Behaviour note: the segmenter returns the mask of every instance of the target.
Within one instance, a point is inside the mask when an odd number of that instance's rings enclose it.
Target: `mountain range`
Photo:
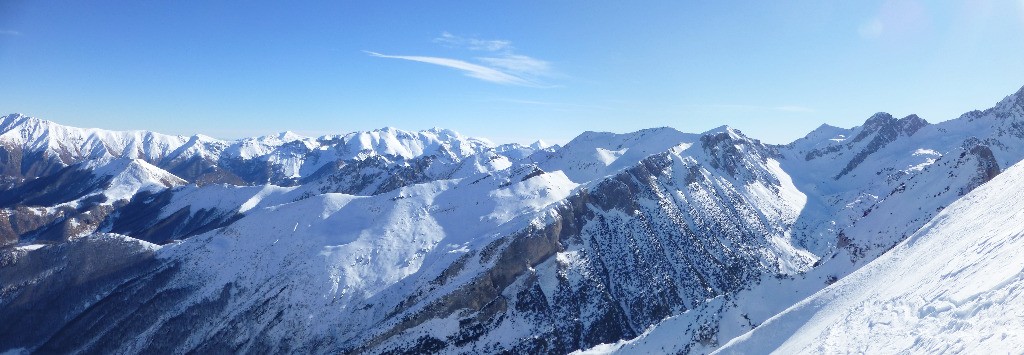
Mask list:
[[[291,133],[235,140],[76,128],[14,113],[0,119],[0,320],[0,351],[78,353],[310,352],[315,353],[676,353],[1000,351],[1024,346],[1019,305],[1023,206],[1018,199],[1024,179],[1024,88],[986,109],[937,123],[878,112],[853,129],[824,125],[788,145],[766,144],[726,125],[700,134],[664,127],[623,134],[587,131],[563,146],[498,144],[441,129],[412,132],[392,128],[313,138]]]

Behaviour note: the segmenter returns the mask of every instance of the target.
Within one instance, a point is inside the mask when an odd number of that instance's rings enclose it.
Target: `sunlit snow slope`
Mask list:
[[[1024,190],[1024,164],[1018,163],[990,182],[949,206],[921,229],[894,249],[863,268],[778,315],[753,331],[726,344],[719,352],[726,354],[760,353],[772,349],[781,354],[850,352],[867,353],[936,353],[941,352],[996,353],[1014,352],[1024,348],[1024,260],[1024,201],[1017,192]]]

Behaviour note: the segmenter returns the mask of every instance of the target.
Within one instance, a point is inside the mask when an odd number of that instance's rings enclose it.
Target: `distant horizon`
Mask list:
[[[565,142],[583,131],[632,132],[642,128],[666,126],[686,132],[702,132],[725,123],[767,142],[783,144],[824,123],[851,128],[879,110],[901,117],[914,114],[936,123],[985,106],[1024,85],[1024,1],[962,0],[938,3],[915,0],[876,0],[842,3],[804,1],[751,3],[732,1],[701,3],[658,1],[638,6],[616,3],[530,3],[468,4],[458,2],[387,4],[333,3],[282,4],[259,1],[245,6],[225,3],[169,4],[104,0],[88,3],[14,0],[0,4],[0,109],[50,119],[72,126],[95,126],[113,130],[144,129],[175,134],[199,133],[232,139],[290,130],[313,136],[390,126],[404,128],[443,127],[499,143],[532,141]]]
[[[876,111],[855,125],[849,126],[841,126],[827,122],[823,122],[804,132],[799,137],[783,142],[777,142],[769,141],[758,136],[756,132],[751,132],[727,123],[723,123],[708,129],[697,131],[687,131],[673,126],[656,126],[621,132],[611,131],[598,131],[582,128],[583,129],[571,137],[563,141],[557,141],[540,138],[524,141],[498,141],[487,136],[473,135],[467,134],[455,128],[434,126],[425,128],[413,129],[404,127],[388,126],[362,130],[353,130],[341,132],[313,133],[305,133],[315,131],[299,129],[287,129],[282,131],[232,137],[215,136],[204,132],[190,132],[174,133],[142,128],[117,129],[102,127],[89,127],[64,124],[61,120],[18,112],[10,112],[3,115],[3,117],[16,114],[40,119],[66,126],[87,129],[97,129],[111,131],[147,131],[166,135],[187,136],[201,135],[224,141],[236,141],[251,138],[277,136],[287,133],[292,133],[307,138],[319,138],[327,136],[343,136],[351,133],[377,131],[385,130],[391,128],[408,132],[421,132],[436,129],[450,130],[464,137],[487,140],[496,145],[516,143],[524,146],[528,146],[539,141],[551,145],[564,145],[576,137],[588,131],[622,134],[634,133],[640,130],[658,128],[670,128],[685,133],[701,134],[725,126],[741,131],[749,137],[760,140],[766,144],[784,145],[799,139],[814,130],[826,125],[846,129],[850,129],[862,125],[864,121],[879,113],[885,113],[899,119],[915,115],[925,120],[930,124],[934,124],[956,119],[967,113],[978,110],[985,110],[994,106],[1002,100],[1019,92],[1024,92],[1024,85],[1019,90],[1010,93],[996,100],[988,106],[972,109],[942,120],[936,120],[921,116],[915,113],[895,114],[885,111]]]

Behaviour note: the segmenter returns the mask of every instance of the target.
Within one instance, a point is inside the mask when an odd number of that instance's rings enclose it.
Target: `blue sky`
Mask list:
[[[24,113],[70,125],[114,129],[145,129],[174,134],[202,133],[227,139],[289,130],[316,136],[391,126],[411,130],[442,127],[501,143],[543,140],[563,143],[585,130],[623,132],[663,125],[694,133],[727,124],[769,143],[787,143],[823,123],[847,127],[858,125],[877,110],[900,116],[915,113],[933,122],[951,119],[966,111],[988,107],[1024,85],[1024,0],[979,1],[671,1],[638,3],[614,1],[411,2],[245,2],[94,1],[76,2],[0,0],[0,111]]]

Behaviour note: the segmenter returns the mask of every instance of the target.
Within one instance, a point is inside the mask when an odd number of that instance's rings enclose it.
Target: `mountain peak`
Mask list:
[[[740,130],[733,128],[728,125],[722,125],[722,126],[712,129],[701,134],[704,136],[726,134],[730,137],[729,138],[734,140],[747,138]]]
[[[823,124],[801,138],[803,140],[819,141],[833,139],[842,139],[845,135],[849,133],[849,130],[844,128],[834,126],[827,124]]]
[[[281,132],[277,135],[277,138],[285,142],[289,142],[299,140],[305,139],[306,137],[298,134],[289,130]]]
[[[538,139],[537,141],[529,145],[529,147],[533,149],[538,150],[544,149],[550,147],[551,145],[543,141]]]
[[[405,131],[392,126],[386,126],[381,128],[370,131],[368,132],[387,133],[405,132]]]
[[[1015,108],[1022,110],[1024,110],[1024,87],[1021,87],[1019,90],[1012,94],[1007,96],[996,104],[995,108],[998,110],[1007,110]]]
[[[49,122],[45,120],[17,113],[12,113],[1,118],[0,119],[0,133],[8,132],[16,127],[31,124],[37,125]]]
[[[728,125],[723,125],[706,131],[701,134],[711,134],[728,132],[732,130],[732,128]]]
[[[440,136],[452,137],[457,138],[462,136],[459,133],[453,130],[444,128],[434,127],[425,132],[430,132]]]
[[[907,135],[912,135],[922,128],[930,124],[924,119],[915,114],[911,114],[897,121],[900,125],[901,130]]]
[[[210,142],[221,142],[221,140],[213,137],[202,134],[197,133],[189,137],[190,141],[192,140]]]
[[[24,119],[29,117],[19,113],[11,113],[0,118],[0,125],[6,124],[7,122],[11,122]]]
[[[877,126],[892,122],[896,120],[892,115],[886,112],[877,112],[870,117],[866,120],[864,126],[869,127]]]

